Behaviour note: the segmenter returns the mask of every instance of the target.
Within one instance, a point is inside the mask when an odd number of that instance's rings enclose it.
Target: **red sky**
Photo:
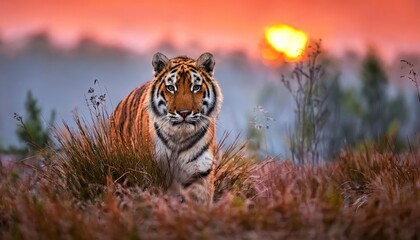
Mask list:
[[[258,52],[258,46],[266,26],[278,23],[289,24],[308,33],[310,37],[323,40],[324,47],[338,55],[347,49],[362,50],[369,44],[377,48],[386,57],[391,57],[399,51],[420,53],[420,0],[357,0],[347,1],[325,0],[262,0],[238,1],[220,0],[196,1],[178,0],[174,1],[154,0],[146,1],[122,0],[116,1],[68,0],[0,0],[0,35],[9,42],[42,28],[49,31],[54,40],[62,44],[74,43],[81,35],[90,35],[104,42],[121,44],[139,51],[146,51],[162,38],[166,38],[185,48],[194,41],[207,50],[218,49],[242,49],[256,56]]]

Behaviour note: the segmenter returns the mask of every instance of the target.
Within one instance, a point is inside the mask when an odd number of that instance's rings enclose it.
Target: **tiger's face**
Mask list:
[[[209,53],[205,53],[195,60],[185,57],[180,57],[169,59],[161,53],[156,53],[153,59],[153,63],[155,75],[155,83],[156,88],[152,90],[152,109],[162,125],[169,125],[169,127],[181,126],[190,128],[208,121],[212,118],[216,117],[220,109],[222,97],[219,87],[213,77],[213,71],[215,63],[213,56]]]

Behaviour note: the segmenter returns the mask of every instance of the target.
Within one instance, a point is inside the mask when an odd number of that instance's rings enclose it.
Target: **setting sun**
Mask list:
[[[285,55],[288,60],[298,60],[302,54],[302,52],[306,45],[308,40],[308,36],[302,31],[296,29],[292,27],[285,25],[277,25],[269,27],[265,30],[265,38],[269,45],[276,51],[281,53]]]

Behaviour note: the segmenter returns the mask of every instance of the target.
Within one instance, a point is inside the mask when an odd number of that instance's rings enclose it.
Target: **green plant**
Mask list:
[[[362,83],[361,95],[363,100],[362,102],[364,107],[363,118],[363,125],[364,137],[368,139],[372,139],[376,140],[383,136],[386,130],[388,124],[389,114],[387,109],[388,99],[386,92],[386,89],[388,82],[387,76],[381,65],[380,61],[374,52],[371,49],[363,60],[360,75],[360,79]]]
[[[15,113],[14,116],[20,126],[17,128],[16,133],[20,141],[26,144],[29,153],[33,153],[38,150],[43,149],[52,143],[51,138],[51,129],[54,123],[55,119],[55,113],[54,109],[51,113],[49,123],[44,127],[41,115],[41,109],[38,105],[37,100],[33,96],[31,91],[28,91],[27,96],[25,103],[25,110],[26,112],[25,117],[20,116],[19,114]]]

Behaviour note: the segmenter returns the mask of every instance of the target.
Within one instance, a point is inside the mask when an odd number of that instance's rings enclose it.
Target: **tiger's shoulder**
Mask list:
[[[147,101],[152,81],[148,81],[140,85],[133,90],[125,97],[121,100],[113,112],[111,116],[111,120],[115,129],[125,138],[132,136],[139,130],[135,123],[142,123],[142,119],[144,120],[148,118],[148,110]]]

